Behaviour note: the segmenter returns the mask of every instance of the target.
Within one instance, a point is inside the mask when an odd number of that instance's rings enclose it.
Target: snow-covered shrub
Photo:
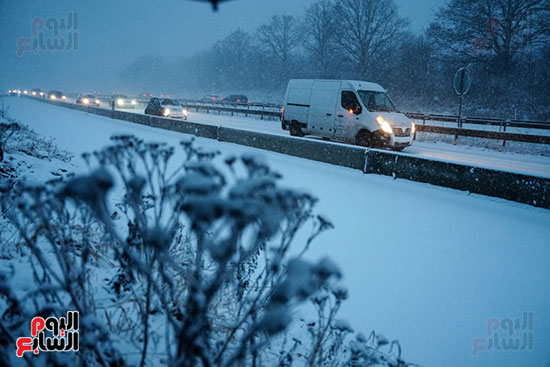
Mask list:
[[[0,164],[7,154],[20,153],[40,159],[57,159],[66,162],[72,160],[72,155],[67,152],[59,150],[58,149],[53,139],[47,139],[40,136],[26,125],[9,116],[8,109],[2,105],[0,108]],[[5,168],[0,167],[0,172],[1,176],[10,176],[5,172]]]
[[[353,330],[347,322],[335,318],[348,293],[338,282],[341,277],[339,268],[327,258],[312,262],[304,259],[303,254],[318,235],[333,226],[328,220],[312,213],[316,200],[310,194],[282,187],[278,183],[280,176],[261,159],[251,155],[221,159],[219,152],[198,149],[191,140],[181,142],[181,152],[161,143],[146,143],[132,136],[115,136],[111,147],[83,156],[91,172],[85,176],[59,178],[37,187],[17,182],[0,185],[3,211],[18,231],[16,250],[30,274],[26,274],[25,287],[21,287],[23,274],[15,268],[8,274],[0,273],[0,329],[9,331],[0,341],[0,356],[13,355],[13,342],[17,336],[28,334],[28,321],[36,315],[61,315],[72,309],[81,313],[79,353],[43,353],[38,356],[25,355],[26,359],[41,365],[94,366],[156,365],[178,366],[291,365],[295,363],[312,366],[365,365],[374,361],[366,343],[361,350],[358,339],[348,346],[344,338]],[[308,324],[309,342],[288,344],[293,313],[297,306],[310,301],[316,307],[318,321]],[[312,222],[312,232],[301,248],[294,242],[298,231],[308,222]],[[267,351],[277,349],[281,352],[276,356]]]

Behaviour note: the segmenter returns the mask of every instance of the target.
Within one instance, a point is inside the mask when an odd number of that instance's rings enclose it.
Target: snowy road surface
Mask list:
[[[322,235],[314,244],[308,255],[314,259],[327,254],[342,267],[350,295],[339,316],[348,319],[356,330],[367,334],[373,329],[392,339],[399,338],[405,360],[429,366],[547,366],[550,362],[550,231],[550,211],[506,201],[413,182],[374,175],[365,175],[358,171],[236,145],[198,138],[197,144],[218,149],[224,154],[255,152],[264,156],[270,164],[283,174],[285,185],[308,190],[320,199],[316,211],[329,217],[335,225],[335,229]],[[175,146],[184,135],[22,99],[4,98],[11,116],[30,126],[40,134],[54,137],[58,147],[76,154],[97,149],[107,144],[110,136],[117,133],[134,134],[146,140],[163,141]],[[486,338],[488,319],[520,318],[523,312],[534,312],[534,349],[530,351],[481,353],[472,356],[472,343],[475,338]],[[300,234],[303,239],[309,234],[309,228]]]
[[[455,145],[442,142],[423,142],[415,141],[412,146],[405,149],[404,153],[427,158],[471,165],[481,167],[545,177],[550,177],[550,157],[525,154],[519,154],[511,152],[502,152],[476,147],[461,145]],[[265,120],[255,117],[245,117],[241,115],[232,116],[225,114],[198,112],[189,110],[189,121],[218,126],[228,127],[271,134],[288,136],[288,132],[281,129],[280,120]],[[134,109],[122,110],[127,112],[143,113],[144,106]],[[108,107],[106,103],[101,103],[104,108]]]

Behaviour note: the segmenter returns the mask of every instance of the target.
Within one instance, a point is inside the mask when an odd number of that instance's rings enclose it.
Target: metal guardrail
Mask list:
[[[525,128],[527,123],[523,122],[499,124],[498,120],[463,119],[463,123],[474,123],[480,125],[484,125],[501,126],[501,131],[492,131],[476,129],[457,128],[425,124],[426,121],[456,122],[456,119],[452,121],[452,116],[440,115],[429,115],[406,113],[407,116],[417,120],[423,118],[424,124],[417,124],[417,131],[422,132],[481,138],[496,140],[502,140],[504,145],[509,141],[523,142],[541,144],[550,144],[550,136],[543,135],[516,133],[506,132],[506,127],[520,127]],[[273,118],[281,118],[281,111],[270,111],[254,110],[240,105],[236,107],[228,107],[217,104],[200,104],[187,102],[183,101],[181,105],[190,110],[211,112],[209,111],[226,112],[232,115],[236,113],[243,114],[246,116],[251,115]],[[536,129],[550,129],[550,123],[540,122],[540,125],[536,125]],[[529,124],[529,128],[533,127]],[[547,126],[542,124],[548,124]]]
[[[281,119],[281,111],[270,111],[255,109],[250,109],[251,106],[241,105],[234,104],[234,107],[227,107],[222,105],[202,104],[190,103],[182,102],[182,106],[190,110],[194,110],[197,112],[200,110],[204,110],[208,113],[211,111],[226,112],[232,115],[235,113],[243,114],[246,116],[251,115],[256,116],[260,116],[262,120],[265,117],[277,118]]]
[[[550,121],[532,120],[506,119],[493,118],[475,117],[464,117],[461,119],[463,124],[469,124],[493,126],[498,126],[504,128],[508,127],[527,128],[550,130]],[[417,120],[447,122],[458,123],[458,116],[452,115],[429,114],[404,112],[404,114],[413,119]]]
[[[364,172],[384,175],[456,189],[489,196],[497,197],[543,208],[550,208],[550,178],[541,177],[477,167],[471,165],[447,162],[405,154],[314,140],[242,130],[159,117],[124,111],[112,110],[48,100],[37,99],[42,102],[112,118],[202,137],[261,149],[360,170]]]
[[[497,126],[505,126],[523,128],[550,129],[550,121],[533,120],[509,119],[478,117],[462,117],[462,123]],[[252,107],[260,108],[265,111],[267,109],[276,110],[268,112],[281,112],[282,105],[270,103],[237,103],[211,102],[205,102],[197,100],[181,99],[182,104],[197,107],[209,107],[216,108],[221,107],[226,108],[230,106],[236,110],[244,109],[248,110]],[[458,115],[429,114],[414,112],[402,112],[411,119],[429,121],[449,122],[458,123]]]
[[[218,101],[209,101],[190,99],[175,98],[185,106],[196,110],[203,109],[224,112],[229,112],[263,116],[268,117],[279,117],[282,109],[282,105],[274,103],[259,102],[241,103]],[[503,118],[466,116],[461,119],[463,124],[467,124],[491,126],[496,126],[500,128],[505,132],[507,127],[511,127],[533,129],[550,130],[550,121],[517,119],[509,119]],[[428,121],[458,123],[458,115],[430,114],[415,112],[401,112],[410,118],[416,120],[422,120],[424,124]],[[137,98],[128,97],[135,100],[140,104],[147,104],[151,98],[135,97]],[[106,101],[110,100],[111,95],[99,94],[98,98]]]
[[[512,133],[506,131],[509,127],[544,130],[550,130],[550,122],[533,120],[506,120],[495,118],[466,117],[461,120],[463,124],[490,126],[499,126],[499,131],[432,125],[426,122],[444,122],[457,123],[458,116],[448,115],[415,113],[403,112],[410,118],[416,120],[422,120],[423,124],[417,124],[417,131],[421,132],[498,140],[502,140],[504,146],[508,141],[542,144],[550,144],[550,136],[516,132]],[[242,114],[246,116],[258,116],[262,119],[267,118],[281,118],[281,105],[270,103],[247,103],[209,102],[187,99],[177,99],[183,106],[190,110],[211,112],[212,111],[222,112],[232,114]],[[144,105],[148,103],[149,99],[135,98],[139,105]],[[97,97],[103,100],[109,100],[111,96],[103,95]]]
[[[478,125],[496,126],[504,128],[506,127],[529,128],[550,130],[550,121],[536,120],[511,119],[480,117],[462,117],[462,123]],[[230,106],[234,108],[236,113],[243,109],[250,110],[251,107],[261,108],[262,110],[271,109],[276,111],[270,111],[265,115],[274,116],[271,112],[281,112],[282,105],[271,103],[261,103],[257,102],[249,103],[224,103],[223,101],[217,102],[206,102],[198,100],[186,99],[180,99],[182,104],[197,107],[221,107],[226,108]],[[415,112],[402,112],[411,119],[426,121],[450,122],[458,124],[458,116],[454,115],[434,114],[430,114]]]
[[[497,140],[502,140],[504,145],[506,141],[511,141],[541,144],[550,144],[550,136],[527,134],[493,131],[459,128],[427,125],[417,125],[417,131],[422,132],[455,135],[467,137],[483,138]]]

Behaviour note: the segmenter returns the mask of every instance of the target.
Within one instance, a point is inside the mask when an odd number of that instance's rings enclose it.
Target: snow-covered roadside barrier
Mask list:
[[[406,154],[319,141],[240,130],[152,116],[123,111],[116,111],[54,101],[37,99],[42,102],[157,128],[176,131],[197,136],[266,150],[360,170],[366,173],[374,173],[466,191],[473,193],[501,198],[544,208],[550,208],[550,179],[516,172],[506,172],[483,167],[423,158]]]

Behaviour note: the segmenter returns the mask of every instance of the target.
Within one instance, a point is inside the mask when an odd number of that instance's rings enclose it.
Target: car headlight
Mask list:
[[[54,99],[55,101],[56,97],[55,95],[51,95],[50,97],[53,101]]]
[[[100,100],[98,99],[96,99],[95,103],[98,104],[100,104]]]
[[[36,96],[36,92],[34,90],[31,94],[34,96]]]
[[[376,120],[380,127],[382,131],[386,132],[387,133],[392,134],[393,132],[390,125],[389,124],[382,116],[378,116],[377,115]]]
[[[168,116],[170,114],[170,110],[169,108],[165,108],[163,114],[164,116]]]
[[[66,100],[66,96],[63,95],[62,98],[64,100]]]
[[[182,109],[182,113],[186,116],[188,115],[188,111],[186,109]]]
[[[84,98],[83,101],[84,104],[89,104],[89,99],[88,98]]]
[[[414,134],[416,131],[416,127],[415,123],[412,123],[411,130],[412,133]]]
[[[120,106],[124,104],[124,100],[122,99],[117,99],[116,103]]]
[[[131,103],[132,105],[136,105],[137,103],[137,101],[136,100],[132,100]]]
[[[40,95],[43,96],[44,94],[44,92],[40,92]]]

